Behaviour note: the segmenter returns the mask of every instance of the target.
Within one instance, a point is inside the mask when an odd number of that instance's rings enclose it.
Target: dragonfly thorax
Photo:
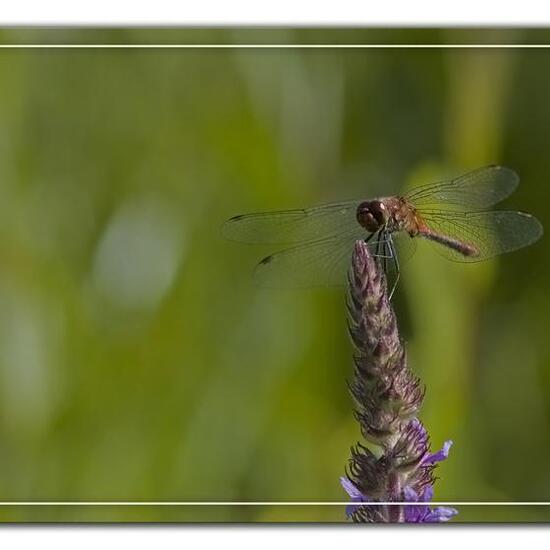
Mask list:
[[[371,232],[375,232],[387,225],[389,217],[388,211],[384,203],[378,200],[363,201],[358,207],[356,213],[357,222],[368,231]]]

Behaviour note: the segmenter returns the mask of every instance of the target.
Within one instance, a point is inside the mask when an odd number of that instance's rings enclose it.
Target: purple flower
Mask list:
[[[445,522],[458,513],[456,509],[445,507],[437,507],[433,509],[429,506],[425,504],[416,506],[410,505],[405,506],[405,523],[434,523]],[[403,491],[405,502],[430,502],[433,496],[433,487],[429,486],[419,496],[416,491],[409,487],[405,487]]]
[[[405,346],[399,335],[397,320],[388,296],[384,272],[364,241],[357,241],[353,254],[348,296],[349,331],[354,347],[354,376],[349,386],[355,405],[355,415],[365,440],[378,447],[375,453],[368,446],[358,443],[352,448],[347,477],[341,479],[341,484],[350,497],[352,503],[346,507],[346,515],[355,522],[402,522],[419,523],[447,521],[458,512],[454,509],[442,507],[431,508],[429,504],[432,498],[435,479],[433,473],[439,462],[447,458],[452,442],[447,440],[440,451],[431,454],[429,436],[418,416],[424,397],[425,389],[409,367]]]
[[[426,504],[420,504],[416,506],[408,504],[404,506],[404,522],[409,523],[435,523],[446,522],[459,512],[455,509],[447,507],[440,507],[432,508]],[[405,486],[403,490],[403,502],[410,503],[426,503],[431,501],[433,497],[433,485],[427,485],[420,494],[416,490],[409,486]],[[341,477],[340,480],[342,486],[349,496],[352,503],[369,502],[374,502],[365,495],[357,488],[355,484],[345,477]],[[425,459],[422,461],[421,466],[432,465],[443,460],[448,457],[448,453],[452,443],[451,441],[446,441],[441,450],[433,454],[427,455]],[[351,518],[362,508],[370,508],[351,504],[346,507],[346,515]]]

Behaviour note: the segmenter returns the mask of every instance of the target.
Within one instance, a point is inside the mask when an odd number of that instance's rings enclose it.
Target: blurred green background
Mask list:
[[[517,170],[523,184],[503,206],[531,212],[550,228],[550,50],[459,50],[455,49],[42,50],[0,51],[0,501],[347,501],[338,479],[359,436],[345,382],[351,376],[352,350],[347,336],[343,290],[263,291],[254,287],[250,278],[255,261],[273,250],[225,242],[219,234],[224,219],[243,212],[308,206],[334,200],[382,195],[496,162]],[[442,258],[423,242],[403,272],[395,303],[411,366],[428,386],[422,416],[436,450],[447,438],[455,441],[450,458],[438,468],[435,500],[486,501],[550,501],[550,429],[549,246],[545,237],[533,246],[480,265],[457,265]],[[548,33],[534,31],[372,30],[169,30],[10,30],[0,33],[4,43],[236,43],[503,42],[550,41]],[[0,521],[345,521],[343,507],[0,507]],[[550,521],[550,507],[461,507],[457,521]]]

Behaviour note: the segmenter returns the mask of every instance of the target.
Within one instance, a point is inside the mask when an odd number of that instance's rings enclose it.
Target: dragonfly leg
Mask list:
[[[388,245],[390,250],[391,256],[393,260],[396,272],[395,280],[394,281],[389,296],[389,300],[391,300],[394,293],[396,289],[398,282],[400,278],[400,268],[398,259],[394,244],[390,234],[388,237]]]
[[[376,247],[375,256],[379,266],[385,270],[385,261],[382,259],[381,261],[382,255],[381,253],[382,251],[383,233],[379,231],[378,235],[378,239],[376,242]]]
[[[394,253],[389,241],[390,237],[389,232],[382,230],[369,234],[369,236],[363,241],[367,244],[376,236],[377,240],[373,243],[373,254],[380,266],[386,273],[388,264],[388,259],[394,259]]]
[[[389,254],[386,253],[386,245],[388,241],[389,237],[386,232],[383,232],[382,237],[383,237],[381,241],[381,247],[383,254],[383,269],[385,274],[389,273],[387,269],[388,265],[388,258],[391,253],[391,249],[389,247],[388,250]]]
[[[376,231],[372,233],[368,236],[368,237],[364,239],[364,243],[367,244],[376,236],[377,236],[377,240],[373,243],[375,245],[374,256],[376,257],[376,261],[380,261],[379,259],[380,255],[379,251],[380,247],[380,231]]]
[[[366,239],[364,239],[365,244],[368,244],[372,238],[376,235],[376,232],[371,233]]]

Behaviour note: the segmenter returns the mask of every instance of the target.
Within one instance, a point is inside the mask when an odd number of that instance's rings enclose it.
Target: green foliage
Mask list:
[[[373,197],[494,162],[510,166],[521,175],[521,187],[506,205],[531,212],[550,228],[548,129],[550,118],[549,50],[156,50],[0,51],[0,500],[346,501],[338,480],[358,434],[344,381],[351,376],[352,352],[346,333],[344,290],[293,292],[257,290],[250,282],[251,268],[266,250],[222,241],[219,230],[224,218],[248,211],[308,206],[336,199]],[[428,386],[423,419],[437,449],[446,438],[455,440],[452,458],[440,468],[435,500],[548,500],[550,481],[546,466],[550,437],[550,341],[546,333],[550,307],[548,246],[544,238],[534,246],[481,266],[455,265],[438,257],[425,242],[405,267],[395,301],[410,353],[410,365]],[[272,35],[249,31],[20,31],[5,32],[4,41],[254,41],[253,37],[283,41],[454,41],[453,31],[272,31]],[[124,520],[345,521],[343,507],[226,508],[1,508],[4,520]],[[460,508],[459,520],[550,520],[545,508]],[[520,43],[529,36],[509,34]]]

